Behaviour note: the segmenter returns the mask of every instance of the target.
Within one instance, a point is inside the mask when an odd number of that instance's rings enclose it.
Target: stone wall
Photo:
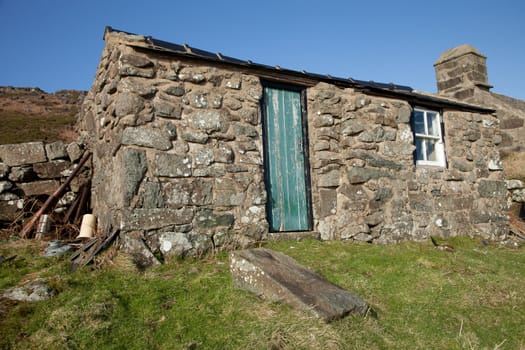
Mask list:
[[[342,90],[326,84],[322,84],[308,90],[310,131],[314,205],[317,227],[322,239],[352,239],[365,241],[392,242],[409,239],[424,239],[431,235],[448,236],[480,234],[492,238],[505,234],[505,203],[506,189],[496,144],[499,139],[498,121],[494,116],[451,111],[444,111],[445,138],[448,168],[431,168],[415,167],[413,157],[414,146],[410,122],[412,107],[404,101],[373,97],[357,93],[350,89]]]
[[[503,157],[514,152],[525,152],[525,101],[513,98],[492,92],[477,90],[474,96],[474,102],[496,109],[496,114],[500,122],[502,141],[499,147]]]
[[[258,78],[246,74],[171,60],[167,57],[150,57],[116,41],[110,37],[102,57],[95,83],[84,104],[81,123],[85,139],[92,139],[94,171],[92,199],[99,226],[108,231],[114,228],[121,228],[124,237],[135,237],[129,245],[144,241],[152,251],[161,251],[165,256],[178,255],[194,255],[214,247],[230,244],[245,244],[266,238],[267,226],[264,209],[266,201],[263,178],[260,120],[258,104],[262,91]]]
[[[489,83],[485,57],[470,45],[463,45],[444,52],[434,64],[436,73],[437,85],[439,94],[487,107],[495,109],[500,125],[502,140],[499,147],[503,155],[513,152],[525,152],[525,101],[506,96],[489,91],[492,87]]]
[[[508,191],[508,206],[510,207],[514,205],[519,206],[525,206],[525,184],[522,180],[513,179],[511,180],[507,180],[506,183]],[[524,210],[525,212],[525,209],[521,209]]]
[[[65,144],[61,141],[50,143],[36,142],[0,145],[0,222],[2,226],[6,226],[22,219],[24,214],[28,214],[38,207],[30,198],[40,198],[44,200],[58,189],[63,181],[70,175],[73,165],[79,161],[84,151],[81,145],[77,143]],[[81,185],[90,177],[88,173],[73,179],[67,192],[59,201],[54,209],[56,215],[63,213],[76,197]]]
[[[155,262],[154,253],[165,257],[191,255],[210,249],[232,245],[246,245],[272,237],[266,219],[266,193],[264,184],[261,115],[262,86],[259,77],[249,70],[230,65],[211,64],[136,47],[145,37],[120,33],[106,33],[106,43],[94,83],[84,103],[80,121],[83,139],[93,150],[93,208],[102,230],[120,229],[124,248],[133,251],[149,251],[147,258]],[[504,235],[506,224],[506,190],[496,145],[501,139],[498,121],[493,115],[444,110],[448,168],[415,168],[413,157],[413,136],[410,126],[412,107],[406,101],[369,96],[349,88],[343,89],[322,82],[307,89],[307,115],[314,228],[313,233],[325,240],[346,239],[386,243],[409,239],[424,239],[431,235],[447,236],[480,234],[491,239]]]

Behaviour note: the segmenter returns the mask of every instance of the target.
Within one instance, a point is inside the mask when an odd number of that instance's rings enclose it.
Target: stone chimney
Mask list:
[[[488,84],[488,78],[486,64],[486,57],[470,45],[462,45],[444,52],[434,64],[436,75],[438,94],[444,95],[462,100],[473,100],[476,89],[480,89],[487,92],[492,86]]]

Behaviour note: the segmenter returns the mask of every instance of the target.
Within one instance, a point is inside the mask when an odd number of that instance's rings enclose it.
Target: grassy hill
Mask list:
[[[52,94],[47,93],[37,88],[26,88],[0,87],[0,122],[2,126],[0,130],[0,144],[5,144],[35,141],[46,141],[50,142],[60,140],[67,142],[73,141],[77,135],[75,129],[76,117],[86,93],[82,91],[68,90],[62,90]]]

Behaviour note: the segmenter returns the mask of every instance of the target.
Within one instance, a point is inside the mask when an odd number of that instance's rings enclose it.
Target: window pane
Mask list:
[[[419,111],[415,110],[413,116],[413,122],[414,132],[420,134],[426,134],[425,130],[424,119],[424,113],[421,111]]]
[[[425,140],[426,152],[426,160],[433,161],[437,161],[437,155],[435,147],[435,141],[431,140]]]
[[[416,147],[414,154],[416,165],[445,167],[446,165],[442,132],[439,112],[434,110],[420,109],[414,109],[412,116],[412,126],[414,134],[414,143]]]
[[[431,112],[427,112],[427,117],[428,135],[439,136],[439,122],[437,113]]]
[[[417,138],[415,139],[416,149],[416,161],[425,160],[423,152],[423,140],[419,138]]]

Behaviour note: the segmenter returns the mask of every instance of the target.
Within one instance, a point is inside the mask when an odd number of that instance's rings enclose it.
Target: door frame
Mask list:
[[[304,161],[305,188],[306,194],[306,204],[307,226],[306,230],[286,231],[272,230],[270,226],[270,233],[284,232],[298,232],[313,231],[313,225],[312,196],[310,168],[309,145],[307,111],[307,104],[306,87],[279,82],[265,80],[261,80],[261,84],[263,89],[263,96],[260,101],[263,148],[263,167],[265,188],[267,195],[270,193],[270,177],[268,165],[269,165],[269,153],[267,129],[266,122],[267,112],[264,95],[264,88],[271,88],[292,91],[300,93],[302,138],[302,145]],[[271,211],[270,204],[270,198],[267,198],[266,205],[266,217],[269,224],[271,220],[270,215]]]

